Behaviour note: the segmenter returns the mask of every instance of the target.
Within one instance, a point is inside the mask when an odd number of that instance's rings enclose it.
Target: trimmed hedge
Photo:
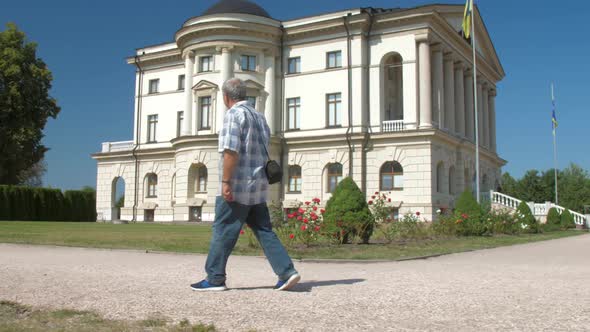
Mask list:
[[[565,229],[576,228],[574,217],[568,209],[565,209],[563,213],[561,215],[561,225],[562,229]]]
[[[96,201],[94,192],[82,191],[66,191],[64,195],[60,189],[38,188],[0,185],[0,220],[21,221],[96,221],[96,214],[95,209]]]

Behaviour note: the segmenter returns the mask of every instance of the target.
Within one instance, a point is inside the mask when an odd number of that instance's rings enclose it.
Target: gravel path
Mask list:
[[[276,292],[269,288],[276,280],[266,260],[254,257],[230,257],[228,285],[231,291],[219,293],[195,293],[187,285],[200,279],[205,257],[200,255],[148,254],[135,251],[123,251],[0,244],[0,299],[15,300],[28,305],[95,310],[110,318],[140,319],[159,314],[178,320],[186,318],[193,322],[212,323],[222,330],[299,331],[372,331],[395,330],[472,331],[509,330],[590,331],[590,235],[552,241],[451,255],[425,260],[383,263],[296,263],[304,279],[292,292]]]

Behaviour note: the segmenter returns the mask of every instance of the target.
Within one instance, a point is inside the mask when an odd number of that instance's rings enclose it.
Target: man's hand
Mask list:
[[[227,183],[222,183],[222,195],[225,201],[226,200],[227,202],[231,202],[234,200],[232,190],[231,185]]]

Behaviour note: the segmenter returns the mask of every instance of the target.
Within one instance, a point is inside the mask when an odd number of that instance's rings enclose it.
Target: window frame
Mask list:
[[[157,174],[153,173],[151,173],[147,175],[147,191],[146,198],[157,198],[157,192],[158,178]],[[155,181],[151,181],[154,180],[155,178]]]
[[[287,104],[287,131],[296,131],[301,130],[301,97],[293,97],[291,98],[287,98],[286,102]],[[291,127],[291,112],[292,108],[294,111],[294,127]],[[290,105],[291,100],[295,102],[295,105]]]
[[[240,67],[241,71],[246,72],[256,72],[257,68],[257,55],[243,54],[240,57]],[[246,64],[246,68],[244,68],[244,58],[248,59],[247,60]],[[251,69],[251,65],[254,65],[253,66]],[[252,63],[251,61],[253,61],[253,64]]]
[[[380,167],[379,178],[380,181],[379,186],[380,191],[401,191],[404,189],[403,182],[401,187],[396,187],[396,176],[401,176],[403,181],[404,170],[403,172],[403,166],[397,161],[387,161]],[[383,182],[383,175],[390,175],[392,178],[392,188],[385,188]],[[383,169],[388,163],[392,163],[391,172],[384,172]],[[396,172],[395,168],[396,164],[400,166],[401,172]]]
[[[146,142],[149,143],[157,143],[157,130],[158,118],[158,114],[152,114],[147,116],[147,138]],[[153,128],[152,130],[152,126],[153,124]]]
[[[330,93],[326,94],[326,128],[342,128],[342,95],[341,91],[336,93]],[[335,105],[334,124],[330,124],[330,107],[332,104]],[[338,96],[334,101],[330,101],[330,96]],[[337,106],[341,107],[339,111]],[[337,122],[339,117],[340,123]]]
[[[326,53],[326,69],[331,69],[342,68],[342,50],[338,50],[336,51],[331,51]],[[334,56],[334,66],[330,66],[330,58],[333,54]]]
[[[181,137],[182,135],[182,130],[184,119],[184,111],[178,111],[177,114],[177,136],[175,137]]]
[[[185,74],[181,74],[183,75],[178,75],[178,86],[177,91],[183,91],[185,90],[185,86],[186,78]]]
[[[327,184],[326,189],[327,187],[327,193],[333,193],[336,188],[338,185],[343,179],[343,165],[339,163],[329,163],[327,167]],[[340,167],[340,173],[331,173],[331,167],[336,165]],[[335,187],[331,189],[330,184],[331,186],[331,181],[330,181],[332,177],[336,177]]]
[[[288,58],[287,69],[287,74],[297,74],[301,73],[301,57],[299,56],[295,57],[292,57]],[[293,71],[291,71],[291,62],[294,61],[295,63],[295,70]]]
[[[207,192],[208,180],[208,172],[207,168],[203,165],[200,165],[196,170],[195,185],[194,192],[197,193],[205,193]],[[203,186],[204,188],[201,187],[201,182],[204,178],[204,182]]]
[[[150,79],[148,85],[148,94],[158,94],[159,92],[159,85],[160,79],[158,78],[156,79]],[[155,89],[153,89],[153,88],[155,84]]]
[[[213,56],[211,55],[205,55],[207,56],[203,56],[199,57],[199,68],[198,72],[201,73],[208,72],[212,72],[213,70]],[[205,59],[207,59],[207,69],[204,68]]]
[[[291,165],[289,166],[288,175],[288,193],[295,194],[300,194],[302,191],[302,187],[303,183],[302,178],[302,170],[301,166],[297,165]],[[295,186],[294,190],[292,190],[291,183],[292,180],[295,180]],[[293,174],[292,170],[296,170],[297,168],[298,172],[298,176],[297,174]],[[297,180],[301,181],[298,184]]]
[[[212,97],[210,96],[202,96],[200,97],[199,98],[199,130],[210,130],[211,128],[211,115],[212,101]],[[204,121],[205,123],[203,116],[204,115],[203,108],[204,105],[208,106],[207,111],[207,122],[205,126]],[[208,103],[206,104],[203,103],[204,100],[208,100]]]

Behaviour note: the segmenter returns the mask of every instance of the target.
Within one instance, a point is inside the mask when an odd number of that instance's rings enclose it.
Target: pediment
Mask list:
[[[243,83],[245,83],[247,88],[250,89],[264,90],[264,85],[261,84],[255,81],[251,80],[247,80]]]
[[[218,85],[212,82],[206,80],[202,80],[200,81],[194,85],[192,89],[197,91],[200,90],[218,89]]]

